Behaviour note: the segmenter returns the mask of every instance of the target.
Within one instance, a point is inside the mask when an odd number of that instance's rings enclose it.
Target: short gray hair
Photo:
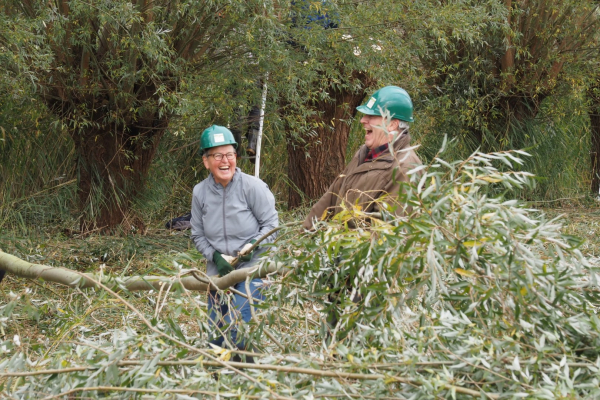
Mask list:
[[[399,122],[398,130],[401,132],[405,130],[409,130],[409,124],[407,122],[400,120],[398,120]]]

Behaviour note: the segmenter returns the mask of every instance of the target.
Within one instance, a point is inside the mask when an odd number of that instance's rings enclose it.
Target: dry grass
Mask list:
[[[17,317],[10,320],[1,333],[4,341],[18,334],[23,347],[39,355],[64,341],[76,341],[79,335],[96,336],[115,328],[129,326],[144,329],[138,321],[122,305],[106,295],[91,291],[74,290],[50,283],[38,282],[7,275],[0,286],[0,302],[5,304],[16,296],[20,298],[16,311]],[[102,269],[109,274],[165,274],[160,270],[173,269],[173,260],[183,252],[196,252],[189,238],[189,232],[171,232],[167,230],[154,230],[143,236],[138,235],[121,237],[93,235],[88,237],[78,236],[67,237],[57,232],[39,232],[25,237],[14,232],[0,233],[0,250],[36,263],[69,268],[84,272],[96,271]],[[157,295],[145,292],[128,295],[128,299],[136,308],[146,311],[148,316],[154,314],[154,299]],[[194,336],[199,327],[183,312],[177,316],[177,321],[187,329],[186,335]],[[69,327],[69,331],[64,331],[65,326]]]
[[[585,239],[585,243],[580,248],[584,255],[592,257],[600,257],[600,208],[564,208],[560,209],[548,209],[542,210],[552,217],[563,214],[564,224],[563,232],[567,234],[577,236]]]

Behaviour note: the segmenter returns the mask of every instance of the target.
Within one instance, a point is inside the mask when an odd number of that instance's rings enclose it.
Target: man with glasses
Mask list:
[[[252,253],[246,254],[251,246],[263,235],[278,226],[278,214],[275,208],[275,200],[267,185],[259,179],[244,173],[236,166],[236,151],[237,145],[231,131],[223,126],[213,125],[205,130],[201,137],[200,149],[204,165],[210,172],[209,176],[194,187],[192,200],[191,237],[196,247],[207,259],[207,276],[224,276],[235,269],[248,268],[255,264],[265,249],[258,247]],[[217,328],[211,343],[221,346],[226,342],[240,349],[246,349],[244,341],[238,337],[237,324],[250,321],[251,315],[250,303],[246,297],[246,282],[240,282],[233,287],[243,296],[235,292],[230,299],[220,295],[215,291],[211,291],[208,297],[209,325]],[[250,295],[257,300],[262,300],[263,296],[260,291],[262,280],[257,278],[250,282]],[[276,238],[274,234],[260,243],[270,243]],[[233,268],[232,261],[239,255],[240,262]],[[228,336],[226,341],[222,334]]]

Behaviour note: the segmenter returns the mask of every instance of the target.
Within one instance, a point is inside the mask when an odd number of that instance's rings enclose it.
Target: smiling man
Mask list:
[[[422,162],[410,147],[409,122],[413,122],[413,106],[409,95],[405,90],[396,86],[388,86],[376,91],[366,104],[360,106],[356,109],[365,115],[360,120],[365,132],[365,143],[358,151],[343,172],[336,178],[327,191],[313,207],[303,224],[304,228],[311,229],[315,221],[335,215],[342,210],[342,205],[348,207],[358,205],[366,212],[377,211],[382,197],[387,196],[385,202],[394,208],[395,215],[402,215],[404,211],[400,206],[394,204],[400,189],[400,182],[409,182],[407,172]]]
[[[302,225],[307,229],[312,229],[314,223],[324,217],[328,218],[342,211],[343,207],[349,208],[357,205],[367,212],[377,211],[384,201],[396,215],[402,215],[405,211],[401,205],[396,203],[400,187],[400,182],[409,182],[407,171],[422,163],[410,147],[409,122],[413,122],[413,106],[410,97],[406,91],[396,86],[387,86],[374,93],[364,105],[357,107],[357,110],[364,114],[360,121],[364,129],[365,143],[358,151],[342,173],[336,178],[327,191],[313,207]],[[329,306],[325,316],[329,328],[328,335],[336,331],[344,296],[349,296],[353,293],[352,289],[353,281],[344,282],[329,278],[331,283],[328,300],[333,306]],[[351,328],[350,324],[336,332],[339,340],[343,339]],[[361,302],[361,294],[355,294],[349,299],[355,303]]]
[[[236,143],[231,131],[223,126],[213,125],[202,133],[200,146],[204,165],[210,172],[209,176],[194,187],[192,200],[191,237],[196,247],[207,259],[207,276],[223,276],[234,270],[231,264],[235,257],[242,253],[241,261],[235,269],[247,268],[255,264],[265,249],[259,247],[249,254],[245,254],[258,238],[278,226],[278,214],[275,208],[275,200],[267,185],[259,179],[241,172],[236,166]],[[232,302],[220,297],[216,291],[210,293],[208,297],[209,325],[218,328],[211,343],[222,346],[225,340],[222,333],[226,332],[229,342],[234,346],[241,349],[245,348],[244,342],[237,337],[237,325],[251,320],[251,310],[246,294],[246,282],[240,282],[233,287],[238,291],[232,297]],[[252,296],[257,299],[263,299],[260,290],[263,281],[257,278],[250,282]],[[271,243],[275,238],[274,234],[260,243]]]

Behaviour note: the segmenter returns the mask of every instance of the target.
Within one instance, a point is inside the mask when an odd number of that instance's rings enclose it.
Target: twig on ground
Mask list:
[[[380,374],[366,374],[345,372],[328,370],[318,370],[314,369],[264,364],[244,363],[240,362],[208,361],[175,361],[171,362],[158,362],[156,366],[179,366],[186,365],[223,366],[227,368],[234,369],[238,368],[245,369],[250,369],[269,370],[283,372],[303,374],[324,377],[330,377],[343,379],[366,380],[384,380],[388,382],[395,382],[420,386],[422,383],[416,379]],[[72,368],[37,371],[25,373],[1,373],[0,377],[17,376],[48,375],[61,373],[78,372],[84,371],[90,369],[97,369],[97,367],[76,367]],[[469,389],[453,385],[447,384],[443,386],[448,390],[453,390],[457,392],[475,397],[480,397],[482,392]],[[120,367],[145,365],[145,361],[119,361],[116,365]],[[491,393],[486,393],[487,397],[495,400],[499,398],[499,395]],[[60,397],[68,394],[71,392],[60,393]]]
[[[87,391],[117,391],[126,392],[149,393],[162,393],[185,394],[204,394],[216,398],[220,396],[223,397],[239,397],[239,393],[216,392],[210,391],[187,389],[149,389],[124,387],[104,386],[98,386],[94,387],[89,387],[77,388],[59,395],[51,396],[44,398],[44,400],[49,400],[62,397],[62,396]],[[347,394],[340,395],[318,394],[314,394],[314,398],[328,398],[347,397],[365,399],[397,400],[399,397],[387,397]],[[260,399],[265,398],[262,396],[245,394],[243,398],[254,399]]]
[[[126,392],[149,393],[155,393],[157,394],[162,393],[185,394],[191,395],[194,394],[203,394],[212,396],[214,398],[221,396],[227,395],[228,393],[189,389],[149,389],[125,387],[103,386],[97,386],[93,387],[85,387],[77,388],[55,395],[46,397],[42,400],[48,400],[62,398],[62,397],[81,392],[96,391],[113,391]],[[244,395],[245,398],[254,399],[264,398],[262,396]],[[231,393],[237,397],[240,395]]]

